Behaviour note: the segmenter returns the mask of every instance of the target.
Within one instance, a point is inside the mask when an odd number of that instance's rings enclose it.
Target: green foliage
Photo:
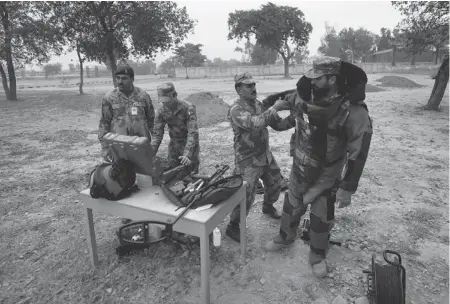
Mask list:
[[[55,75],[60,74],[62,69],[62,65],[59,63],[55,63],[57,64],[50,64],[44,65],[43,70],[44,68],[44,73],[45,77],[47,77],[51,75]]]
[[[343,45],[334,27],[326,23],[325,26],[326,33],[321,39],[321,45],[318,49],[319,53],[325,56],[338,57],[346,61],[347,56],[343,50]]]
[[[340,31],[338,36],[342,44],[343,51],[347,53],[347,58],[356,61],[360,61],[364,55],[375,48],[375,37],[376,35],[365,29],[361,27],[355,31],[351,26],[349,29],[345,28]]]
[[[40,2],[22,1],[18,2],[2,1],[0,5],[0,72],[3,86],[8,100],[17,100],[17,94],[15,69],[23,67],[26,64],[48,62],[52,53],[57,55],[62,52],[63,39],[56,24],[56,16],[52,13],[50,2]],[[6,63],[6,72],[3,64]]]
[[[289,76],[288,65],[290,60],[300,48],[306,46],[309,41],[309,37],[312,31],[312,27],[310,23],[305,20],[303,12],[297,8],[286,6],[278,6],[270,2],[261,6],[260,10],[239,10],[229,14],[228,22],[229,30],[228,39],[250,39],[253,35],[256,39],[256,42],[262,47],[277,51],[283,59],[285,63],[285,76]]]
[[[392,5],[400,11],[405,18],[398,24],[405,47],[406,52],[413,56],[424,51],[430,45],[435,46],[437,50],[442,45],[448,44],[449,5],[449,1],[416,1],[412,2],[406,1],[392,1]]]
[[[179,8],[175,2],[165,1],[107,1],[95,2],[55,2],[55,9],[61,11],[60,20],[64,25],[67,33],[76,33],[78,38],[74,46],[78,48],[87,60],[105,63],[114,73],[118,61],[126,60],[131,55],[151,59],[159,52],[167,51],[182,41],[194,28],[195,21],[190,19],[185,7]],[[65,35],[73,41],[72,35]]]
[[[183,46],[180,46],[175,49],[175,53],[178,61],[179,62],[185,67],[196,67],[200,66],[205,62],[206,58],[206,56],[201,54],[201,49],[203,45],[201,44],[197,44],[195,45],[191,43],[187,43]]]

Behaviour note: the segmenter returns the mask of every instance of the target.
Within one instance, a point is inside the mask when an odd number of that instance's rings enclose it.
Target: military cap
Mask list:
[[[173,93],[176,92],[175,89],[174,84],[170,82],[169,83],[165,83],[157,87],[158,97],[159,101],[162,102],[166,102],[171,100],[172,96]]]
[[[116,71],[115,74],[116,75],[120,75],[125,74],[123,75],[128,75],[133,78],[134,76],[134,71],[132,67],[127,64],[123,64],[119,66],[118,66]]]
[[[304,74],[307,78],[313,79],[318,78],[324,75],[329,74],[333,74],[338,75],[340,70],[341,63],[341,59],[340,58],[332,57],[323,57],[313,62],[313,69],[312,69],[308,71]]]
[[[239,83],[248,84],[254,84],[255,82],[252,77],[250,73],[246,72],[245,73],[236,75],[234,77],[235,84],[241,84]]]

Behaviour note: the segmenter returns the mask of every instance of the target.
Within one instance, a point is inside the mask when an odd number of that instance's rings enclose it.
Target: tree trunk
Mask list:
[[[188,71],[188,67],[185,67],[186,71],[186,79],[189,79]]]
[[[291,79],[289,72],[289,59],[291,59],[285,56],[282,56],[284,63],[284,78]]]
[[[4,49],[9,81],[9,89],[8,100],[17,101],[17,93],[16,80],[13,61],[12,54],[12,47],[11,43],[12,37],[10,27],[9,16],[7,11],[5,10],[2,15],[2,22],[4,34]]]
[[[395,61],[396,53],[396,47],[394,44],[392,51],[392,64],[391,64],[392,66],[396,66],[396,59]]]
[[[411,63],[410,61],[411,66],[415,66],[415,62],[416,58],[415,59],[415,54],[412,54],[411,57]]]
[[[435,46],[436,49],[435,54],[434,64],[438,65],[436,64],[438,64],[439,52],[439,45]]]
[[[113,33],[110,30],[107,34],[107,55],[110,62],[111,70],[112,74],[113,82],[114,87],[117,87],[116,79],[115,74],[117,67],[116,60],[114,52]]]
[[[10,100],[10,96],[9,98],[10,93],[8,83],[7,77],[3,67],[3,65],[0,61],[0,72],[2,80],[2,82],[5,93],[7,100]]]
[[[449,57],[445,56],[440,67],[437,75],[436,76],[434,86],[428,102],[424,109],[427,110],[432,110],[439,111],[439,107],[445,93],[446,88],[449,80]]]
[[[80,48],[79,47],[78,42],[77,44],[77,50],[76,48],[78,59],[79,59],[80,73],[80,80],[79,89],[80,95],[82,95],[84,94],[83,89],[83,63],[84,59],[81,58]]]

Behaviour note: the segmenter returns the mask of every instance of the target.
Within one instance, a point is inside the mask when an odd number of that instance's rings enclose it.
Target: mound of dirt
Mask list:
[[[226,121],[229,108],[229,105],[220,98],[219,96],[209,92],[202,92],[189,95],[186,99],[196,107],[197,115],[198,127],[204,127],[214,125],[220,122]]]
[[[375,81],[381,82],[381,86],[393,87],[404,88],[413,88],[420,87],[422,86],[418,84],[411,80],[404,77],[398,76],[385,76]]]
[[[368,92],[376,92],[385,91],[385,90],[379,87],[373,85],[367,84],[365,90],[366,94]]]

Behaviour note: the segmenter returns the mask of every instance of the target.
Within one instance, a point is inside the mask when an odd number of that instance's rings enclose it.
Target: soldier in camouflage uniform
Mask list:
[[[101,116],[99,126],[98,138],[102,145],[102,156],[107,162],[111,161],[111,157],[108,152],[108,147],[102,142],[103,136],[109,132],[115,133],[123,135],[146,137],[151,141],[151,133],[153,128],[155,113],[151,98],[145,91],[133,85],[134,79],[134,70],[128,65],[123,65],[118,67],[115,74],[117,83],[117,88],[106,94],[102,99]]]
[[[144,90],[134,86],[134,70],[128,65],[125,64],[118,67],[115,73],[117,85],[115,89],[105,95],[102,100],[101,115],[99,126],[98,138],[102,146],[101,155],[109,163],[112,159],[107,145],[103,143],[103,136],[110,132],[124,135],[146,137],[151,141],[151,133],[153,128],[155,113],[151,98]],[[122,219],[122,223],[127,223],[132,220],[127,219]]]
[[[291,115],[295,116],[295,140],[292,147],[293,161],[288,194],[285,198],[279,234],[263,247],[268,251],[276,251],[293,244],[301,218],[307,212],[307,206],[311,204],[310,217],[310,245],[309,260],[314,275],[319,278],[326,276],[327,268],[325,260],[329,245],[328,240],[334,221],[335,202],[341,208],[350,205],[352,196],[356,190],[368,155],[372,133],[372,123],[364,100],[367,77],[363,70],[350,63],[342,62],[339,58],[325,57],[314,62],[313,69],[307,72],[298,82],[297,91],[285,98],[285,104],[291,111]]]
[[[268,109],[264,108],[260,101],[256,99],[256,92],[255,83],[249,73],[240,74],[235,76],[235,88],[240,98],[231,106],[228,115],[234,134],[235,166],[235,174],[241,174],[247,183],[246,194],[246,210],[248,214],[254,200],[257,182],[261,178],[264,184],[264,199],[262,209],[263,213],[268,215],[273,218],[278,219],[281,217],[281,213],[274,208],[273,205],[279,197],[281,186],[281,178],[280,169],[277,164],[275,159],[270,150],[267,126],[271,126],[275,130],[282,131],[289,125],[276,114],[277,103]],[[237,206],[232,212],[230,216],[230,222],[226,230],[226,235],[240,243],[240,206]]]
[[[199,137],[196,110],[195,106],[184,100],[177,98],[177,93],[172,83],[165,83],[157,88],[159,101],[164,105],[157,111],[155,121],[152,145],[155,155],[158,150],[163,138],[165,125],[167,124],[169,128],[169,132],[170,140],[168,148],[168,166],[165,170],[172,168],[181,164],[187,165],[190,172],[194,173],[198,173],[199,165]]]

